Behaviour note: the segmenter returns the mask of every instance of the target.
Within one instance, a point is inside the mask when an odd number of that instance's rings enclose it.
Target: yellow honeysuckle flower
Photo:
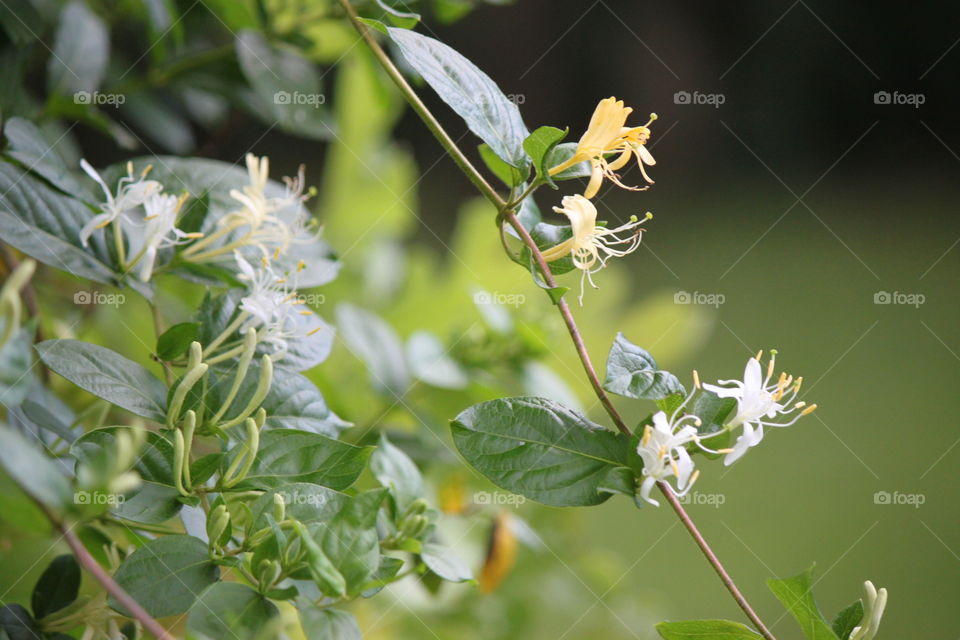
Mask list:
[[[584,195],[564,196],[560,207],[554,207],[555,212],[565,215],[570,221],[572,237],[542,252],[544,259],[548,262],[555,261],[568,255],[572,257],[573,265],[582,271],[581,292],[579,300],[582,306],[584,282],[588,280],[592,287],[597,288],[592,279],[592,274],[605,267],[609,257],[621,257],[633,252],[639,247],[643,230],[641,225],[653,216],[648,212],[642,221],[633,216],[629,222],[612,229],[596,225],[597,209]],[[618,234],[631,231],[630,236],[622,237]]]
[[[590,199],[597,193],[604,177],[623,188],[631,190],[642,190],[648,187],[633,187],[623,184],[615,172],[625,166],[632,156],[636,156],[643,178],[650,184],[654,182],[646,173],[644,165],[655,166],[655,160],[645,146],[651,135],[649,126],[657,118],[656,114],[651,114],[650,119],[644,126],[626,127],[626,119],[634,109],[625,107],[623,101],[611,97],[600,101],[593,114],[588,128],[579,141],[575,152],[568,160],[550,169],[549,174],[554,176],[584,161],[590,161],[592,168],[590,180],[583,196]],[[612,154],[620,154],[610,162],[606,156]]]

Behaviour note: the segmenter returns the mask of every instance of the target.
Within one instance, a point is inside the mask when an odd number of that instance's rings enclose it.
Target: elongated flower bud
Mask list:
[[[273,514],[274,520],[278,523],[283,522],[286,517],[286,506],[283,494],[275,493],[273,497]]]
[[[220,426],[221,429],[226,430],[238,424],[248,418],[262,403],[269,391],[272,383],[273,371],[273,362],[269,355],[264,355],[261,359],[261,368],[257,387],[253,395],[247,405],[239,415]]]
[[[230,525],[231,519],[230,513],[225,505],[221,504],[212,510],[207,521],[207,529],[208,543],[212,549],[221,547],[220,542]]]

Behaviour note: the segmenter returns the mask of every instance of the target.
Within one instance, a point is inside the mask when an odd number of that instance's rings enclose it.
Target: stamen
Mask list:
[[[695,388],[698,389],[702,389],[701,384],[698,372],[697,370],[693,370],[693,375]]]
[[[816,404],[812,404],[803,410],[800,415],[804,416],[809,414],[816,410],[817,406]]]

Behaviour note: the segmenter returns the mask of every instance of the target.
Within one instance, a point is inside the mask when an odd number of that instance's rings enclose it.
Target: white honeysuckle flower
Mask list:
[[[235,257],[239,271],[238,278],[249,283],[249,291],[241,300],[240,309],[251,317],[239,328],[242,333],[251,327],[258,328],[258,341],[272,346],[275,350],[271,357],[275,360],[282,359],[288,350],[290,340],[307,337],[317,330],[302,332],[302,324],[297,321],[297,315],[313,315],[302,305],[296,287],[296,272],[289,276],[278,274],[271,268],[268,258],[262,258],[260,268],[255,268],[237,251]]]
[[[686,415],[676,420],[670,420],[665,412],[661,411],[653,415],[653,425],[646,425],[638,450],[644,466],[642,472],[644,479],[641,486],[640,495],[646,501],[655,506],[659,506],[659,502],[652,498],[649,493],[657,482],[672,477],[676,478],[675,494],[683,496],[696,479],[693,460],[685,448],[687,444],[698,440],[696,425],[701,422],[696,416]]]
[[[235,251],[240,251],[269,260],[276,260],[293,244],[305,244],[316,240],[317,232],[309,228],[309,217],[301,204],[311,195],[304,193],[304,170],[302,166],[295,178],[284,178],[286,189],[283,196],[272,198],[267,195],[269,183],[269,161],[267,157],[259,158],[252,154],[247,154],[246,161],[249,183],[241,189],[231,189],[230,196],[240,204],[241,208],[224,215],[217,223],[218,229],[183,252],[183,257],[194,262],[205,262],[229,259]]]
[[[776,382],[771,383],[775,367],[776,352],[772,352],[765,378],[760,365],[761,352],[748,360],[744,372],[743,380],[720,380],[717,385],[704,384],[703,388],[722,398],[734,398],[737,403],[737,412],[727,426],[730,430],[743,426],[741,435],[737,438],[732,451],[725,456],[724,464],[728,466],[744,455],[748,449],[760,443],[764,436],[764,427],[788,427],[795,423],[799,418],[812,412],[817,405],[807,406],[805,402],[794,402],[802,384],[803,378],[781,373]],[[780,416],[793,416],[784,422],[775,420]]]
[[[82,169],[94,180],[99,184],[107,200],[99,205],[101,212],[84,225],[79,234],[83,246],[88,246],[89,238],[95,230],[103,228],[130,212],[143,205],[147,197],[162,190],[162,186],[159,182],[145,179],[151,168],[150,165],[142,171],[139,176],[134,175],[132,162],[127,164],[128,175],[119,180],[115,196],[100,175],[86,160],[82,159],[80,163]]]
[[[145,282],[150,280],[154,268],[158,250],[162,248],[170,247],[203,235],[198,233],[187,233],[177,228],[176,225],[181,208],[186,198],[152,192],[143,203],[145,214],[143,222],[142,247],[139,254],[131,262],[131,267],[139,263],[139,278]]]
[[[548,263],[571,255],[574,266],[582,271],[580,300],[581,306],[585,282],[589,282],[592,287],[597,288],[592,279],[592,275],[605,267],[607,261],[612,257],[623,257],[633,252],[640,246],[643,230],[641,225],[653,216],[648,212],[642,221],[633,216],[629,222],[612,229],[596,225],[597,209],[590,200],[581,195],[564,196],[560,207],[554,207],[554,211],[566,216],[570,221],[572,237],[542,252],[544,258]],[[620,234],[627,232],[631,235],[622,238]]]
[[[887,601],[887,590],[883,588],[877,590],[870,580],[864,582],[865,597],[863,600],[864,612],[861,624],[853,629],[848,640],[873,640],[876,636]]]

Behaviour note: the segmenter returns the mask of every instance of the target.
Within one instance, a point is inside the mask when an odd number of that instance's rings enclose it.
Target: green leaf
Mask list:
[[[269,517],[272,512],[275,495],[281,495],[285,500],[287,517],[307,524],[315,522],[329,521],[337,515],[352,498],[342,493],[318,485],[306,483],[291,483],[280,489],[266,492],[251,505],[251,520],[253,532],[269,525]]]
[[[83,249],[79,237],[80,230],[94,214],[76,199],[60,194],[22,169],[5,162],[0,162],[0,239],[41,262],[83,278],[101,283],[114,283],[119,277],[107,264],[113,264],[106,246],[96,234],[91,239],[89,248]]]
[[[180,494],[175,485],[173,475],[173,464],[174,452],[173,445],[160,434],[148,430],[145,444],[132,468],[141,478],[140,485],[125,494],[111,510],[114,515],[131,521],[145,523],[161,523],[177,515],[181,509]],[[79,460],[89,465],[110,467],[115,450],[116,433],[125,427],[105,427],[88,432],[78,439],[71,448],[71,453]]]
[[[37,640],[44,637],[34,619],[26,609],[18,604],[9,604],[0,608],[0,637],[4,640]]]
[[[78,92],[93,92],[99,88],[105,72],[109,53],[109,38],[106,25],[96,14],[92,12],[85,2],[75,0],[66,5],[61,13],[55,36],[52,54],[48,60],[47,75],[47,88],[50,93],[71,94]]]
[[[241,69],[255,91],[258,107],[264,121],[271,125],[278,124],[281,129],[300,136],[316,139],[327,139],[334,132],[319,78],[312,64],[289,47],[272,46],[259,32],[247,30],[240,33],[236,39],[236,50]]]
[[[115,580],[154,617],[163,617],[180,614],[190,609],[199,593],[219,580],[219,568],[209,560],[207,545],[198,538],[186,535],[169,535],[149,541],[124,560],[114,575]],[[109,601],[110,606],[125,615],[131,614],[111,597]]]
[[[502,398],[474,405],[457,416],[452,423],[453,439],[459,451],[468,462],[498,486],[550,506],[582,506],[598,504],[609,498],[611,494],[597,492],[612,467],[628,466],[627,454],[629,446],[624,437],[591,422],[582,415],[546,398]]]
[[[731,438],[731,432],[723,429],[724,425],[728,422],[735,412],[737,404],[734,398],[719,398],[716,394],[704,390],[695,398],[691,412],[701,419],[700,433],[704,436],[703,445],[713,450],[728,448]],[[720,456],[706,452],[696,448],[695,453],[700,453],[708,458],[713,459]]]
[[[387,27],[387,31],[390,38],[397,44],[405,59],[455,112],[462,117],[472,132],[485,141],[499,157],[509,164],[519,169],[525,169],[530,162],[523,148],[523,142],[529,134],[517,105],[504,95],[491,78],[452,48],[434,39],[403,29]]]
[[[859,625],[863,618],[864,612],[862,602],[858,600],[838,613],[832,624],[832,629],[836,635],[841,640],[847,640],[855,627]]]
[[[372,472],[380,484],[388,489],[395,500],[398,511],[402,511],[412,502],[423,495],[423,481],[419,470],[410,458],[402,450],[390,443],[385,433],[382,433],[379,444],[371,456],[370,467]]]
[[[55,509],[62,509],[74,501],[70,485],[57,464],[41,452],[33,443],[29,442],[19,433],[4,425],[0,425],[0,464],[23,491],[42,504]]]
[[[13,42],[20,47],[31,44],[40,39],[45,27],[45,22],[36,8],[30,0],[8,0],[0,5],[0,23]]]
[[[315,384],[299,373],[279,368],[274,370],[274,375],[270,390],[262,405],[267,413],[266,428],[274,429],[282,427],[334,437],[351,424],[338,416],[329,409],[323,396]]]
[[[168,361],[176,359],[187,352],[191,343],[196,340],[199,330],[199,324],[194,322],[184,322],[173,325],[158,338],[156,348],[156,355],[162,360]]]
[[[294,482],[305,482],[317,484],[338,490],[344,489],[352,485],[362,472],[373,449],[369,447],[359,447],[321,435],[292,429],[273,429],[262,434],[256,459],[246,478],[232,490],[275,489]],[[224,458],[224,466],[228,466],[236,454]]]
[[[34,365],[32,348],[35,332],[35,323],[32,321],[26,325],[15,330],[8,341],[0,349],[0,403],[8,409],[15,408],[25,400],[33,388],[36,388],[37,378],[34,372]],[[8,320],[0,317],[0,331],[2,331]]]
[[[560,129],[550,126],[541,126],[532,132],[523,142],[523,146],[533,162],[538,178],[556,188],[548,171],[550,167],[547,163],[550,153],[556,145],[565,138],[570,129]]]
[[[509,164],[500,158],[485,142],[477,146],[481,159],[489,170],[502,182],[509,187],[513,188],[523,183],[528,172],[524,173]]]
[[[814,600],[812,589],[812,577],[813,567],[789,579],[770,579],[766,582],[772,592],[798,622],[804,634],[808,640],[838,640],[836,635],[821,614]]]
[[[606,390],[626,397],[638,399],[662,399],[677,393],[685,394],[684,388],[673,374],[658,370],[655,360],[648,352],[627,340],[623,334],[618,332],[614,343],[608,355],[605,380],[603,385]]]
[[[428,543],[423,545],[420,556],[426,566],[434,573],[445,580],[451,582],[463,582],[473,579],[472,572],[450,549],[437,544]]]
[[[548,249],[565,241],[572,237],[572,231],[570,225],[558,225],[542,222],[537,224],[530,230],[530,234],[535,243],[541,251]],[[571,256],[568,255],[548,263],[553,275],[562,275],[576,269]],[[521,257],[524,263],[534,276],[539,279],[539,273],[529,250],[525,245],[521,252]],[[547,287],[538,280],[538,284],[543,288]]]
[[[704,640],[751,640],[763,637],[742,624],[724,620],[696,620],[694,621],[670,622],[661,622],[655,626],[661,637],[667,640],[687,640],[691,639]]]
[[[406,344],[406,357],[412,374],[421,381],[436,387],[446,389],[462,389],[469,384],[469,377],[465,370],[449,355],[449,351],[437,337],[429,331],[422,330],[414,333],[410,336]]]
[[[51,369],[85,390],[137,415],[163,423],[166,418],[166,400],[167,390],[165,384],[140,365],[107,348],[76,340],[48,340],[35,345],[41,360]]]
[[[421,19],[420,15],[414,12],[400,10],[390,5],[398,0],[375,0],[378,6],[388,13],[388,18],[392,24],[398,27],[406,29],[413,29]],[[402,0],[398,3],[403,5]]]
[[[543,165],[548,168],[556,166],[565,162],[574,155],[578,143],[571,142],[557,144],[548,152]],[[553,176],[553,180],[565,180],[590,177],[592,168],[588,161],[583,161]]]
[[[353,615],[347,612],[334,609],[322,609],[310,602],[298,603],[298,608],[301,618],[304,634],[308,640],[361,640],[362,636],[359,626]]]
[[[79,590],[81,579],[80,567],[72,554],[64,554],[56,557],[43,572],[34,587],[31,597],[31,606],[35,617],[40,618],[64,608],[76,600]]]
[[[65,193],[79,197],[88,195],[86,185],[77,179],[75,173],[71,172],[38,127],[28,120],[18,117],[12,117],[5,123],[3,132],[7,143],[4,153],[20,162],[32,172],[41,176],[53,185]]]
[[[374,387],[382,391],[398,395],[405,394],[410,384],[403,344],[393,328],[377,315],[348,303],[343,303],[337,306],[336,313],[337,325],[342,339],[356,357],[366,365]]]
[[[234,640],[246,640],[250,638],[260,637],[274,618],[279,615],[279,611],[275,605],[266,598],[249,587],[240,583],[218,582],[208,587],[199,597],[190,609],[187,619],[187,631],[200,637],[215,640],[230,638]]]

